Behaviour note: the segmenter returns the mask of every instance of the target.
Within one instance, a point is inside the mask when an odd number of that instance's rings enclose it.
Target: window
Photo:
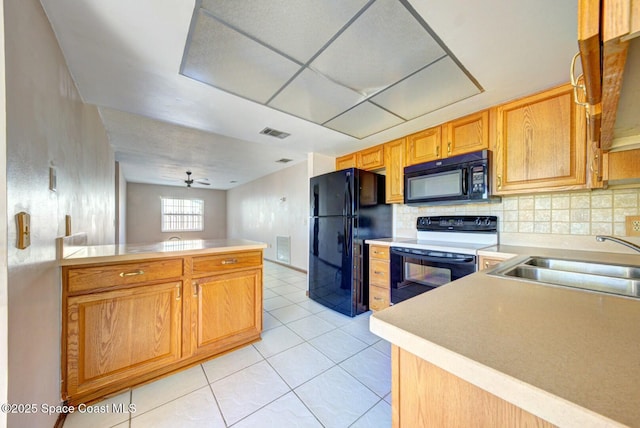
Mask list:
[[[162,232],[200,231],[204,230],[203,229],[204,201],[200,199],[183,199],[161,198],[162,220],[162,224],[161,228]]]

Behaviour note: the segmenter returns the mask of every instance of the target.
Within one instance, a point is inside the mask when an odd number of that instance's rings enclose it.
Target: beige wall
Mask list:
[[[182,186],[164,186],[135,183],[127,183],[126,243],[143,243],[164,241],[173,236],[178,236],[182,239],[212,239],[227,238],[227,222],[226,191],[205,189]],[[205,200],[204,215],[204,232],[161,232],[161,197],[184,198],[196,198]]]
[[[4,1],[7,132],[8,290],[8,362],[9,372],[8,403],[60,404],[60,324],[61,314],[60,271],[56,261],[55,238],[65,234],[65,214],[71,214],[73,230],[87,232],[90,244],[113,243],[115,233],[114,156],[96,108],[82,102],[40,3],[36,0]],[[16,224],[13,216],[22,210],[31,215],[31,246],[23,251],[16,248]],[[8,418],[8,426],[53,426],[57,416],[39,412],[32,415],[11,414]],[[57,170],[57,192],[49,191],[49,168],[52,164]]]
[[[276,236],[290,236],[290,246],[291,250],[290,265],[306,271],[308,263],[308,218],[309,212],[308,189],[309,182],[306,162],[302,162],[254,181],[227,191],[228,233],[229,238],[243,238],[267,243],[269,247],[265,249],[264,258],[277,261],[276,242]]]

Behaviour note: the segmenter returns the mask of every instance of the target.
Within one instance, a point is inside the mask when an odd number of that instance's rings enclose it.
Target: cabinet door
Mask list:
[[[103,397],[110,389],[117,390],[130,378],[164,367],[180,359],[182,304],[181,298],[182,282],[166,283],[72,297],[67,298],[66,319],[66,380],[66,391],[71,400],[77,395],[89,395],[99,388]]]
[[[446,129],[446,134],[443,138],[446,142],[446,157],[453,156],[485,149],[489,147],[489,116],[488,111],[483,111],[453,121],[446,124],[443,128]]]
[[[379,145],[374,147],[356,152],[356,167],[361,169],[368,170],[374,170],[384,168],[384,145]]]
[[[356,167],[356,157],[355,152],[351,154],[347,155],[336,158],[336,170],[339,170]]]
[[[573,102],[573,91],[570,85],[560,87],[497,107],[495,193],[500,194],[577,189],[585,187],[586,179],[585,111]]]
[[[441,141],[442,143],[441,127],[440,126],[432,128],[407,136],[407,143],[406,160],[407,165],[412,165],[430,161],[441,158]]]
[[[404,178],[405,156],[406,145],[405,144],[405,138],[389,142],[384,145],[385,169],[386,169],[385,190],[386,203],[404,203]]]
[[[221,274],[195,280],[192,285],[192,309],[191,318],[195,325],[192,338],[193,354],[209,354],[213,352],[221,352],[259,338],[262,328],[262,276],[261,269],[251,269],[238,272]]]

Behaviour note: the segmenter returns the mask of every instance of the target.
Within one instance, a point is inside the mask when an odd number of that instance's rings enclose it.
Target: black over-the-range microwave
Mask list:
[[[487,150],[474,152],[406,167],[404,171],[404,200],[405,204],[421,205],[426,204],[441,204],[473,202],[498,202],[501,198],[491,195],[491,182],[490,178],[491,164],[491,152]]]

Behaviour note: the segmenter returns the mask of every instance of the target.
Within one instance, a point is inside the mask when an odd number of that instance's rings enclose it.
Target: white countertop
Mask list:
[[[75,246],[66,249],[62,252],[65,256],[58,262],[61,266],[108,262],[128,261],[155,258],[162,258],[173,255],[178,256],[212,254],[223,252],[263,249],[268,246],[264,243],[241,239],[215,239],[213,240],[173,240],[148,244],[127,244],[119,245]]]
[[[501,278],[478,272],[371,315],[370,327],[372,332],[459,377],[554,424],[565,427],[606,426],[640,426],[640,299],[636,299]],[[608,253],[586,252],[518,247],[501,247],[494,250],[506,253],[527,250],[532,255],[560,257],[640,265],[640,256]]]

